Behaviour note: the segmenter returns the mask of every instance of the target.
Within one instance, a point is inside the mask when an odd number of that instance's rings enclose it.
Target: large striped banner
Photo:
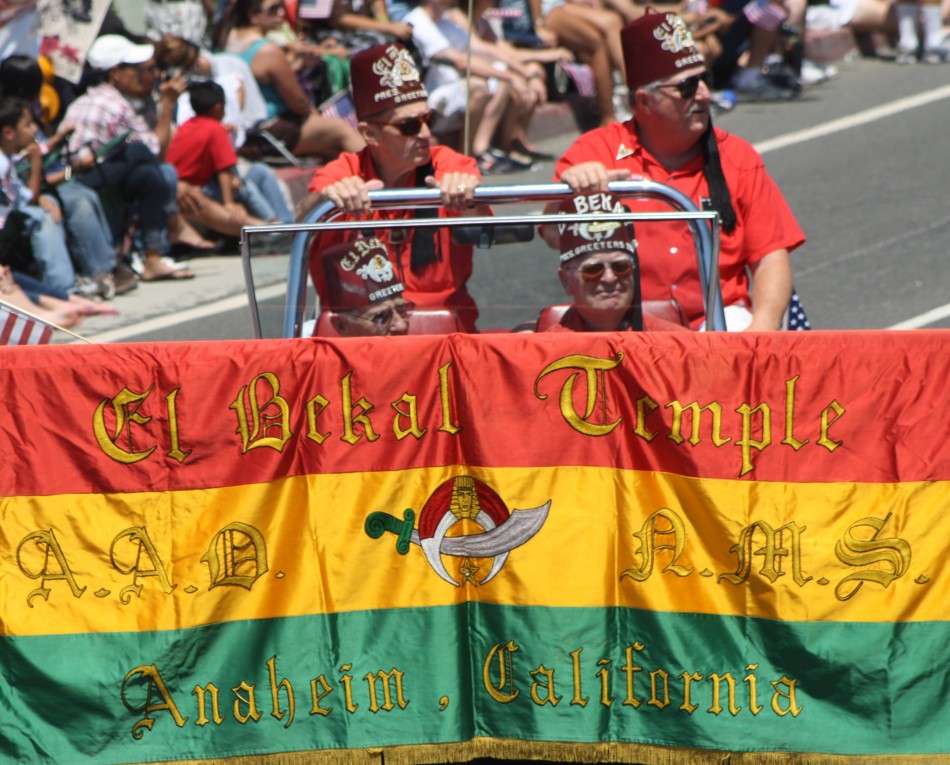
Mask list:
[[[950,482],[950,334],[938,332],[876,333],[505,335],[28,348],[0,350],[3,405],[0,447],[0,763],[266,762],[271,763],[430,763],[485,756],[649,763],[950,762]]]

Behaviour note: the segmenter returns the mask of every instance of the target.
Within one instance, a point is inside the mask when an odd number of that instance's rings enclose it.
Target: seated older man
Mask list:
[[[558,332],[668,330],[686,330],[681,326],[642,312],[637,244],[632,224],[609,219],[611,214],[624,214],[629,212],[615,196],[606,191],[569,197],[559,205],[558,212],[565,214],[591,214],[591,221],[557,224],[560,240],[560,266],[558,274],[565,291],[573,300],[573,304],[557,323],[546,330]]]
[[[398,279],[391,259],[383,242],[375,237],[357,239],[328,248],[322,254],[322,262],[327,290],[323,309],[331,311],[330,324],[342,336],[365,336],[406,335],[409,328],[409,316],[413,306],[402,297],[404,286]]]

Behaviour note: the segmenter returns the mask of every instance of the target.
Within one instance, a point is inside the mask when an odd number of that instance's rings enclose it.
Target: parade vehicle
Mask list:
[[[308,256],[310,239],[314,232],[336,230],[361,232],[367,228],[364,221],[334,221],[340,215],[333,202],[326,202],[311,211],[301,224],[248,227],[242,245],[242,256],[255,337],[298,337],[331,333],[328,320],[320,318],[312,290],[308,290]],[[584,216],[541,215],[505,211],[507,206],[556,202],[572,194],[564,183],[479,187],[475,190],[475,204],[491,205],[495,214],[489,217],[417,218],[373,223],[373,229],[451,228],[453,240],[483,250],[502,248],[508,257],[516,257],[535,237],[537,225],[584,221]],[[709,274],[718,273],[719,218],[716,212],[699,210],[690,199],[672,187],[648,180],[613,182],[609,188],[616,196],[634,200],[657,200],[671,208],[666,212],[634,212],[621,216],[601,216],[608,220],[642,222],[680,220],[690,229],[695,246],[698,273],[711,331],[726,328],[718,279],[709,279]],[[284,276],[270,254],[263,260],[253,258],[255,236],[290,232],[296,236],[286,266],[286,295],[278,334],[271,305],[266,310],[257,290],[282,283]],[[370,199],[375,209],[415,209],[440,207],[438,189],[371,190]],[[411,333],[423,334],[457,330],[457,322],[443,309],[417,311],[409,325]],[[644,310],[680,320],[677,309],[666,302],[644,306]],[[564,306],[548,306],[538,317],[542,324],[551,320]],[[531,321],[512,326],[517,332],[531,329]],[[551,257],[550,275],[553,280],[556,259]]]

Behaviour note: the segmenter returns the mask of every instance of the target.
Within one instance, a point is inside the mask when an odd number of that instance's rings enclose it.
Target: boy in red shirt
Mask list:
[[[284,199],[275,175],[272,179],[271,193],[267,195],[249,178],[241,179],[237,169],[237,156],[223,122],[225,95],[220,85],[210,80],[190,83],[188,91],[195,116],[180,125],[170,143],[166,158],[177,170],[180,184],[198,187],[209,200],[198,209],[185,212],[189,219],[228,236],[239,237],[243,226],[293,222],[293,216]],[[269,198],[276,195],[281,197],[272,204]],[[272,176],[271,168],[261,167]]]

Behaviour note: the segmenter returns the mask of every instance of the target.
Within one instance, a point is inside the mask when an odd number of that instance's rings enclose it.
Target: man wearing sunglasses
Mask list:
[[[404,46],[396,44],[372,47],[353,56],[350,61],[352,90],[359,130],[367,146],[357,153],[346,153],[315,171],[309,187],[311,194],[298,205],[298,217],[302,218],[320,203],[330,200],[350,218],[382,221],[455,216],[468,212],[491,214],[487,208],[473,208],[474,192],[481,179],[475,161],[445,146],[433,146],[427,92],[415,63]],[[466,330],[474,332],[478,311],[465,285],[472,273],[472,247],[453,243],[449,228],[420,227],[412,229],[376,229],[374,233],[390,247],[398,276],[405,286],[406,298],[423,307],[454,309]],[[427,187],[439,188],[443,207],[438,210],[372,210],[369,198],[370,190]],[[352,232],[325,232],[315,237],[310,250],[310,273],[320,300],[326,300],[327,288],[318,255],[323,249],[352,236]]]
[[[729,330],[779,330],[792,293],[789,252],[804,243],[804,235],[780,191],[766,171],[758,153],[742,139],[712,127],[710,116],[711,97],[703,58],[696,48],[685,23],[673,13],[647,13],[621,30],[633,119],[593,130],[577,139],[556,164],[555,179],[567,183],[576,192],[607,191],[609,181],[635,178],[652,180],[674,187],[702,206],[718,210],[723,224],[718,268]],[[705,318],[694,245],[686,225],[680,222],[650,223],[639,229],[642,297],[646,301],[668,301],[675,298],[694,327],[699,327]],[[670,211],[660,202],[636,205],[638,211]],[[544,234],[551,247],[557,244],[549,229]]]
[[[410,314],[414,306],[403,298],[404,287],[398,278],[385,246],[379,238],[371,237],[338,244],[322,252],[321,261],[327,291],[323,309],[331,311],[330,324],[342,337],[366,337],[404,335],[408,333]]]
[[[633,231],[633,224],[610,219],[611,214],[624,214],[629,212],[617,198],[609,193],[598,192],[569,198],[559,203],[558,212],[564,214],[590,214],[590,221],[557,224],[560,249],[560,264],[558,275],[565,292],[572,298],[573,304],[558,322],[544,331],[561,332],[667,330],[687,331],[684,327],[641,312],[640,282],[636,240]]]

